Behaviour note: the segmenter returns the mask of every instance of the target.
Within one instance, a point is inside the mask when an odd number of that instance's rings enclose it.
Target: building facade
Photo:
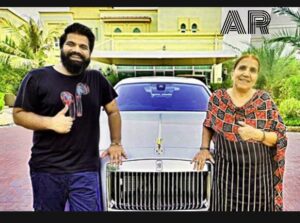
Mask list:
[[[241,53],[230,46],[226,47],[226,42],[234,46],[244,38],[244,42],[250,43],[256,46],[260,46],[264,37],[268,38],[284,28],[294,34],[297,24],[287,16],[279,16],[274,14],[271,7],[262,9],[271,14],[271,22],[268,27],[270,35],[262,35],[258,29],[256,35],[239,35],[234,32],[224,36],[219,33],[225,16],[232,8],[206,7],[153,7],[149,8],[109,7],[70,7],[63,11],[48,11],[39,12],[39,19],[44,29],[54,29],[62,33],[66,26],[74,22],[80,22],[90,27],[94,33],[96,38],[95,48],[92,57],[92,68],[102,68],[112,64],[116,69],[120,79],[135,76],[196,76],[205,79],[207,83],[216,83],[222,81],[222,62],[239,55]],[[6,18],[14,24],[21,25],[28,22],[12,10],[5,8],[0,8],[0,17]],[[59,60],[59,34],[55,39],[55,51],[57,60]],[[250,8],[234,8],[239,11],[242,16]],[[0,39],[5,38],[5,31],[1,30]],[[242,22],[247,24],[245,15]],[[299,58],[300,52],[295,55]],[[263,8],[251,8],[260,10]]]
[[[81,7],[70,7],[68,12],[40,12],[40,20],[45,29],[54,28],[62,32],[66,25],[76,22],[82,23],[91,28],[95,35],[96,39],[95,47],[92,55],[92,59],[101,63],[115,65],[120,79],[135,76],[175,76],[182,75],[202,77],[209,83],[222,82],[222,62],[235,57],[235,52],[223,49],[222,45],[223,37],[220,33],[221,25],[222,8],[212,7],[169,7],[147,8]],[[59,56],[58,36],[55,40],[55,46],[57,49],[57,56]]]

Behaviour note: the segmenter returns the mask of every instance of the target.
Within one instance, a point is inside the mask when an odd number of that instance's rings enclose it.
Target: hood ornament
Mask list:
[[[156,143],[156,145],[155,152],[159,154],[159,155],[163,153],[163,149],[162,144],[163,139],[161,138],[157,138]]]
[[[155,152],[159,154],[160,156],[163,152],[162,141],[163,141],[162,134],[162,114],[159,114],[159,118],[158,131],[158,136],[156,140],[156,145]]]

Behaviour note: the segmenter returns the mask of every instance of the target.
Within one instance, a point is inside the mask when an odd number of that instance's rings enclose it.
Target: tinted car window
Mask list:
[[[204,87],[197,85],[190,84],[170,83],[139,83],[135,84],[126,84],[118,86],[116,90],[118,94],[117,100],[119,107],[121,111],[206,111],[208,105],[209,95],[207,91]]]

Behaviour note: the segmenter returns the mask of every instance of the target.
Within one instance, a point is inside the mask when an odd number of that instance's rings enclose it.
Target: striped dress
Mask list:
[[[217,137],[215,144],[214,156],[215,160],[214,177],[213,181],[211,209],[213,211],[274,211],[273,169],[272,162],[272,150],[268,147],[260,143],[256,143],[239,141],[236,142],[227,140],[226,138],[219,134]]]
[[[212,195],[211,210],[216,211],[283,211],[283,178],[285,162],[285,152],[287,145],[286,128],[273,101],[267,92],[261,90],[257,90],[251,99],[244,105],[240,107],[235,106],[225,88],[214,91],[211,96],[208,105],[207,115],[203,125],[214,132],[213,139],[215,147],[214,152],[215,165],[214,168],[214,176],[212,188]],[[243,121],[247,124],[255,128],[277,133],[277,142],[273,147],[269,147],[259,142],[252,140],[243,141],[238,132],[238,121]]]

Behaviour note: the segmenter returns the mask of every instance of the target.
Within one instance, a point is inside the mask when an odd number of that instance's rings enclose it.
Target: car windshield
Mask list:
[[[191,84],[171,83],[137,83],[133,84],[127,84],[121,85],[116,88],[118,95],[117,100],[120,111],[206,111],[208,106],[209,94],[203,86]]]

